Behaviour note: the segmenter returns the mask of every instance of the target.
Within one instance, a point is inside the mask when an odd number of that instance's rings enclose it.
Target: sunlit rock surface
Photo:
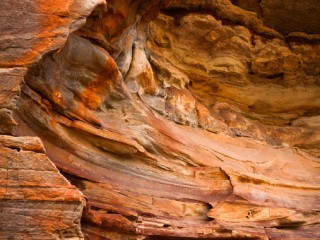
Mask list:
[[[87,0],[45,1],[19,1],[3,0],[0,5],[0,135],[0,239],[70,239],[75,240],[84,238],[80,225],[85,199],[82,193],[65,178],[47,156],[42,141],[36,137],[12,137],[14,127],[18,125],[13,116],[18,104],[21,88],[24,84],[24,77],[30,67],[43,57],[42,55],[62,47],[71,32],[85,23],[86,18],[98,4],[104,1]]]
[[[80,228],[80,222],[83,206],[85,202],[83,195],[62,176],[54,165],[46,156],[41,140],[35,137],[16,137],[0,135],[0,171],[1,175],[0,182],[0,204],[1,210],[0,217],[0,239],[83,239],[83,235]]]
[[[23,16],[27,19],[17,27],[10,25],[16,16],[7,14],[12,8],[24,10],[23,3],[5,4],[1,9],[8,22],[1,33],[2,39],[12,39],[17,48],[9,44],[0,54],[1,73],[0,92],[0,133],[24,137],[0,136],[4,177],[0,192],[4,196],[0,201],[3,219],[12,219],[12,225],[0,224],[0,239],[127,239],[320,239],[320,41],[320,29],[317,2],[312,0],[291,2],[283,0],[263,1],[224,0],[208,1],[157,0],[149,1],[138,0],[82,1],[65,2],[31,1],[32,13],[37,13],[35,22],[32,14]],[[36,184],[43,192],[28,188],[30,182]],[[35,215],[37,220],[24,222],[24,219]],[[82,214],[84,196],[87,202]],[[78,223],[82,215],[81,230]],[[41,225],[34,230],[35,222]],[[66,177],[78,190],[68,183]],[[28,176],[24,171],[33,171]]]

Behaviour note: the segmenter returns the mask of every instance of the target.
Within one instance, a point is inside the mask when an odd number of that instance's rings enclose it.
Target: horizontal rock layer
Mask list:
[[[320,239],[320,178],[319,71],[320,67],[317,16],[312,14],[306,16],[306,9],[315,4],[311,1],[298,1],[290,6],[285,0],[263,1],[219,1],[121,1],[111,1],[96,7],[83,26],[78,28],[97,2],[70,3],[65,14],[59,14],[68,7],[61,3],[57,16],[62,18],[57,25],[53,24],[50,29],[62,29],[61,41],[50,40],[50,44],[35,50],[31,43],[23,51],[38,53],[2,66],[12,68],[3,70],[9,80],[14,75],[20,79],[19,83],[11,80],[10,91],[2,91],[11,96],[19,96],[19,87],[13,88],[23,80],[20,97],[7,108],[8,95],[3,96],[4,108],[10,112],[6,133],[23,136],[37,136],[43,141],[48,156],[71,183],[81,190],[87,200],[82,217],[82,233],[87,239]],[[57,181],[48,183],[49,196],[56,196],[60,205],[52,205],[54,216],[63,216],[66,231],[50,227],[49,237],[61,230],[60,238],[83,238],[77,223],[81,213],[82,196],[53,168]],[[42,148],[33,146],[26,137],[17,144],[15,138],[10,137],[0,141],[4,148],[19,154],[29,151],[46,159]],[[59,181],[76,196],[75,205],[69,204],[69,191],[54,195]],[[281,14],[295,15],[298,23],[285,24]],[[50,163],[47,159],[35,172],[38,181],[42,182],[40,169]],[[28,196],[23,194],[31,213],[34,206]],[[285,7],[276,15],[279,5]],[[14,57],[24,55],[18,51]],[[74,210],[73,215],[69,215],[70,208]],[[44,232],[49,229],[44,227],[39,229]]]
[[[59,48],[64,44],[70,32],[84,24],[86,16],[90,14],[97,4],[105,2],[92,0],[88,1],[77,0],[73,1],[11,1],[3,0],[0,7],[0,135],[0,239],[84,239],[80,226],[80,221],[85,200],[83,195],[78,189],[71,185],[67,179],[62,176],[57,168],[47,157],[42,141],[35,137],[13,137],[13,128],[18,124],[13,116],[17,106],[21,88],[24,84],[24,78],[29,66],[33,65],[46,53]]]
[[[14,137],[6,135],[1,135],[0,138],[0,199],[0,239],[83,239],[83,235],[80,228],[80,220],[83,206],[85,201],[83,195],[62,176],[52,162],[50,162],[46,156],[41,140],[35,137]]]

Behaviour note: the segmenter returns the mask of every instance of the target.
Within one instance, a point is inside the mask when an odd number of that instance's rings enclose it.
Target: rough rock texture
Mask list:
[[[70,33],[85,23],[85,16],[88,16],[97,4],[103,4],[105,0],[31,0],[27,1],[11,0],[5,0],[1,2],[0,15],[0,30],[1,34],[0,39],[0,67],[9,67],[25,65],[29,65],[40,59],[43,54],[50,51],[61,47]]]
[[[62,176],[52,162],[47,159],[41,140],[35,137],[16,137],[1,135],[0,138],[0,210],[0,239],[83,239],[83,235],[80,228],[80,222],[83,206],[85,201],[83,195]]]
[[[320,46],[318,13],[308,13],[308,8],[318,9],[316,1],[297,1],[291,4],[284,0],[263,1],[222,0],[210,1],[200,0],[142,1],[109,0],[105,5],[98,5],[80,28],[84,18],[99,1],[78,1],[73,4],[43,2],[49,12],[39,15],[60,17],[61,22],[47,21],[53,24],[50,31],[36,28],[39,34],[50,33],[43,38],[35,38],[37,48],[25,38],[17,42],[26,48],[15,50],[14,61],[4,54],[3,74],[10,84],[0,84],[0,107],[6,111],[1,122],[3,134],[40,137],[50,159],[73,185],[82,191],[87,200],[82,216],[81,228],[85,239],[320,239]],[[43,188],[58,198],[61,205],[52,204],[51,221],[62,214],[64,222],[47,228],[46,215],[42,215],[46,225],[38,231],[51,230],[49,234],[64,229],[70,229],[59,238],[82,238],[77,222],[81,213],[82,196],[63,179],[46,158],[40,145],[32,144],[34,138],[26,137],[20,138],[6,137],[0,140],[5,155],[14,154],[15,162],[26,161],[33,166],[26,154],[21,155],[25,150],[45,163],[36,166],[35,177],[38,184],[51,184],[51,189]],[[52,173],[60,181],[52,182],[42,181],[40,169],[50,165]],[[20,195],[21,202],[29,204],[27,213],[32,214],[32,195]],[[13,238],[32,239],[31,232],[11,234]],[[57,193],[59,184],[73,192]],[[19,85],[23,78],[20,97],[10,98],[19,95]],[[22,227],[33,228],[26,223]],[[53,6],[62,6],[55,11]]]
[[[239,25],[224,24],[208,13],[185,13],[180,9],[181,16],[177,21],[172,11],[167,14],[161,14],[151,25],[151,38],[148,43],[151,52],[150,61],[159,72],[158,79],[164,83],[163,87],[168,88],[172,86],[181,90],[175,90],[184,96],[180,102],[189,106],[183,111],[166,111],[166,115],[177,122],[193,126],[199,126],[208,130],[221,132],[226,128],[216,126],[216,122],[223,123],[227,125],[232,134],[262,140],[276,146],[285,144],[302,147],[319,157],[319,126],[317,114],[319,110],[320,102],[319,93],[320,89],[318,68],[319,64],[316,56],[312,57],[307,49],[312,49],[317,53],[319,46],[304,43],[292,42],[276,38],[266,39]],[[169,89],[165,107],[172,106],[171,94],[177,97],[177,93],[172,94]],[[197,102],[210,111],[200,110],[197,104],[191,102]],[[192,95],[185,93],[185,88],[189,89]],[[155,109],[161,111],[158,104]],[[199,113],[190,116],[190,112]]]
[[[13,128],[18,124],[12,115],[17,106],[21,87],[24,83],[24,77],[29,67],[33,65],[46,53],[59,48],[63,45],[71,32],[85,23],[85,19],[97,5],[104,2],[96,0],[44,1],[21,1],[3,0],[0,5],[0,149],[0,239],[84,239],[80,226],[80,221],[85,201],[83,194],[63,177],[53,163],[47,158],[45,149],[40,139],[35,137],[12,137]]]
[[[1,77],[0,86],[0,134],[11,134],[14,126],[16,126],[16,122],[13,118],[13,110],[15,109],[17,102],[19,98],[20,90],[20,85],[23,80],[23,77],[28,70],[25,68],[22,67],[18,68],[4,68],[0,69],[0,79]]]

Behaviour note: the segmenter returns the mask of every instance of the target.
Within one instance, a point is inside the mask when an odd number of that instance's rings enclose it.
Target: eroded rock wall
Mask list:
[[[18,103],[21,88],[24,84],[24,77],[30,67],[43,57],[42,55],[62,47],[70,33],[85,23],[86,18],[97,5],[104,1],[9,1],[3,0],[0,5],[0,117],[0,239],[84,239],[80,226],[80,221],[85,201],[84,195],[65,178],[48,158],[41,140],[37,137],[21,137],[13,136],[14,128],[18,124],[13,115]]]
[[[231,1],[227,0],[207,1],[141,1],[110,1],[93,9],[99,2],[87,1],[66,4],[42,3],[51,9],[42,16],[57,17],[60,21],[49,21],[55,34],[33,39],[40,42],[25,49],[29,58],[19,58],[25,54],[17,51],[15,63],[3,66],[20,68],[6,70],[10,85],[1,87],[16,86],[24,79],[20,95],[18,87],[3,92],[21,97],[3,108],[8,112],[3,133],[24,136],[38,136],[43,141],[48,157],[58,168],[85,196],[87,201],[82,217],[82,231],[85,239],[318,239],[320,212],[319,142],[320,138],[319,55],[320,50],[317,14],[306,14],[307,9],[317,5],[314,1],[297,1],[296,5],[284,1]],[[63,206],[77,207],[72,217],[78,221],[81,213],[82,195],[64,181],[64,188],[71,188],[78,197],[71,206],[66,198],[59,203]],[[74,230],[67,231],[66,236],[82,238],[77,222],[71,226],[65,216],[65,225]],[[34,172],[40,182],[42,173],[38,167]],[[68,210],[59,209],[58,215],[68,216]],[[31,207],[35,206],[26,195],[22,195]],[[16,83],[10,78],[17,75],[21,81]],[[58,187],[53,183],[49,189],[56,192]],[[296,19],[287,24],[285,19],[291,19],[294,14]],[[83,18],[92,11],[85,23]],[[61,36],[54,30],[58,25]],[[54,6],[62,6],[56,10],[52,10]],[[27,145],[26,138],[20,144]],[[54,167],[55,176],[60,176]]]

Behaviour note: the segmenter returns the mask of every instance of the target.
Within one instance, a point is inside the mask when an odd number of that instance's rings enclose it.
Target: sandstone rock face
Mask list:
[[[245,9],[257,12],[260,17],[266,25],[275,29],[281,33],[287,34],[293,32],[304,32],[308,34],[320,34],[319,15],[316,13],[320,11],[319,6],[316,1],[312,0],[301,1],[277,0],[260,0],[262,1],[252,0],[247,1],[245,0],[232,0],[235,4]]]
[[[320,101],[319,94],[318,74],[310,72],[307,66],[312,66],[306,58],[301,49],[311,48],[317,52],[318,45],[303,44],[295,42],[288,43],[284,40],[276,38],[268,39],[251,32],[247,28],[237,25],[224,24],[209,14],[186,13],[177,20],[172,14],[162,14],[150,25],[151,37],[148,43],[151,54],[151,61],[160,73],[158,79],[162,80],[161,69],[168,65],[173,67],[182,74],[188,76],[188,82],[187,86],[180,84],[180,88],[188,88],[193,95],[195,100],[203,105],[213,113],[211,117],[221,122],[227,125],[234,135],[244,136],[266,141],[273,145],[286,143],[292,146],[299,146],[303,144],[309,151],[318,157],[319,129],[306,127],[302,124],[296,124],[299,118],[304,116],[312,118],[319,110]],[[210,120],[205,128],[214,129]],[[196,115],[193,120],[189,125],[197,125]],[[165,89],[170,86],[167,81],[162,84]],[[180,113],[176,112],[172,119],[177,118]],[[184,113],[190,117],[190,109]],[[224,128],[219,128],[215,130],[220,132]],[[173,81],[171,86],[178,86]],[[192,110],[196,111],[195,103]],[[292,124],[296,127],[286,127]],[[183,102],[188,100],[181,98]],[[318,61],[315,65],[319,65]]]
[[[0,125],[0,134],[11,134],[14,126],[16,126],[16,122],[13,118],[13,111],[15,108],[19,97],[20,91],[20,85],[23,80],[23,77],[27,70],[26,68],[21,67],[19,68],[4,68],[0,70],[1,81],[0,84],[0,120],[1,118]]]
[[[104,0],[48,0],[33,0],[29,1],[9,0],[4,0],[1,5],[1,19],[0,30],[1,34],[0,43],[0,67],[9,67],[25,65],[29,65],[40,59],[42,55],[49,51],[59,48],[65,41],[69,34],[80,26],[84,24],[86,15],[87,17],[97,4],[103,4]]]
[[[18,124],[13,115],[17,107],[21,88],[24,84],[24,78],[29,66],[33,65],[46,53],[59,48],[64,44],[70,32],[84,24],[86,18],[96,6],[105,1],[77,1],[11,1],[3,0],[0,7],[0,135],[0,239],[84,239],[80,226],[80,221],[85,200],[83,194],[62,176],[54,164],[47,158],[45,149],[40,139],[35,137],[12,137],[13,129]]]
[[[1,174],[0,203],[1,210],[0,217],[0,239],[83,239],[83,235],[80,228],[80,221],[84,200],[83,195],[62,176],[52,162],[47,159],[41,140],[35,137],[15,137],[2,135],[0,138],[0,170]]]
[[[308,14],[308,9],[318,7],[314,1],[298,1],[294,4],[284,0],[264,1],[219,0],[215,1],[111,0],[104,4],[100,1],[31,1],[32,13],[15,33],[10,24],[5,27],[4,39],[14,39],[13,44],[0,53],[2,64],[0,90],[0,120],[1,134],[12,134],[20,137],[0,136],[2,183],[0,189],[2,216],[10,220],[10,225],[0,221],[0,239],[146,239],[320,239],[320,58],[319,23],[317,14]],[[58,168],[77,189],[58,173]],[[22,9],[24,4],[16,2],[16,9]],[[82,214],[83,195],[87,200]],[[12,6],[5,4],[3,10],[11,10]],[[78,223],[82,213],[81,231]],[[9,22],[14,16],[5,15]]]

